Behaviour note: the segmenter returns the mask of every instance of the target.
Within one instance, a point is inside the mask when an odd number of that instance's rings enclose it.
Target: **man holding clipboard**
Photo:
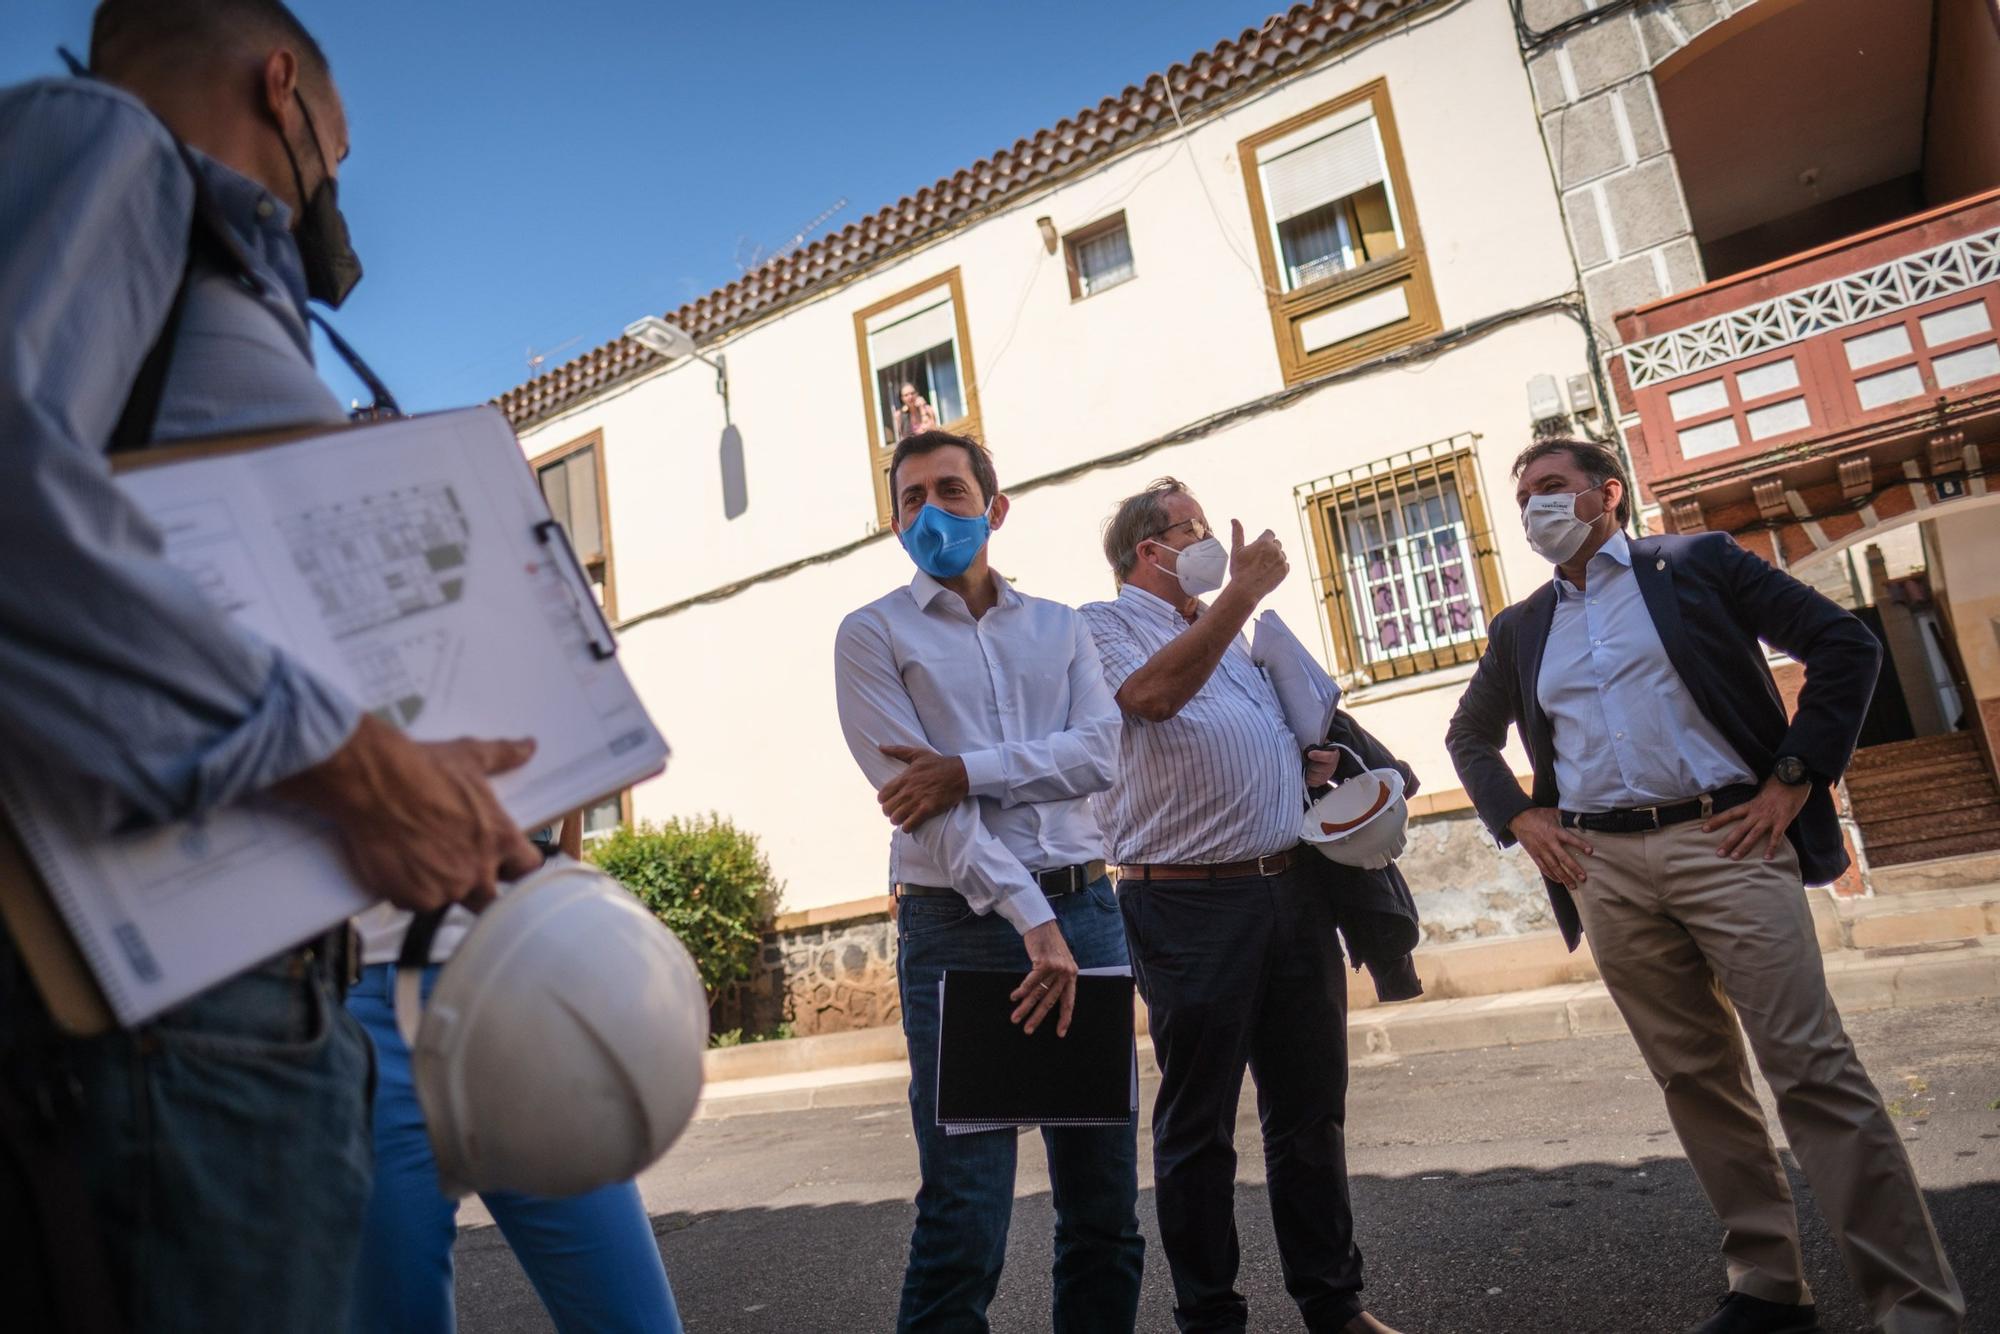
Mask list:
[[[937,1120],[941,979],[949,969],[1027,974],[1006,999],[1011,1019],[1031,1031],[1048,1022],[1069,1030],[1079,970],[1125,966],[1126,952],[1099,831],[1086,799],[1112,781],[1120,724],[1087,630],[1073,608],[1019,594],[987,564],[988,538],[1009,513],[985,449],[969,439],[931,430],[900,441],[890,467],[895,532],[919,569],[913,580],[845,618],[835,641],[835,687],[844,738],[893,823],[890,877],[898,892],[899,982],[912,1078],[910,1098],[922,1178],[897,1330],[981,1329],[999,1280],[1013,1203],[1017,1131],[948,1135]],[[1114,1126],[1050,1126],[1043,1131],[1057,1206],[1053,1329],[1113,1333],[1135,1327],[1143,1250],[1137,1222],[1135,1122]]]
[[[334,201],[334,175],[347,147],[344,111],[320,47],[277,0],[105,0],[94,16],[91,78],[44,80],[0,92],[0,443],[10,483],[0,494],[8,551],[0,592],[0,744],[87,787],[104,831],[183,819],[267,791],[316,809],[337,827],[361,882],[406,909],[479,902],[540,859],[491,794],[486,776],[525,762],[531,742],[413,743],[235,624],[162,556],[160,534],[113,484],[105,455],[154,443],[346,420],[313,367],[306,298],[337,306],[360,273]],[[366,1039],[340,1006],[345,933],[303,943],[133,1030],[77,1039],[55,1029],[12,933],[0,930],[0,1137],[0,1239],[10,1316],[26,1329],[341,1330],[369,1178]]]

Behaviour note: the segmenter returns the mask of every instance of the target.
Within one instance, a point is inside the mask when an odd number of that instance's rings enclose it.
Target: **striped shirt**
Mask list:
[[[1118,779],[1095,803],[1117,861],[1124,864],[1217,864],[1247,860],[1296,846],[1306,799],[1301,749],[1285,724],[1276,695],[1239,635],[1208,680],[1174,717],[1157,723],[1126,714]],[[1116,694],[1127,678],[1190,627],[1177,609],[1162,599],[1128,584],[1114,601],[1089,604],[1080,609],[1095,639],[1108,687]]]

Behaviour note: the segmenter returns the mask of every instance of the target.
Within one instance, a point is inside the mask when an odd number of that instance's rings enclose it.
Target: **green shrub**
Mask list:
[[[776,879],[754,836],[713,814],[707,817],[620,827],[587,849],[588,859],[625,886],[680,939],[696,961],[711,1004],[729,987],[752,977],[763,932],[781,905],[783,885]]]

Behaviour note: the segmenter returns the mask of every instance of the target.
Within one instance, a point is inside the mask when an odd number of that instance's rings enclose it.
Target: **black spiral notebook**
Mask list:
[[[1134,1038],[1134,981],[1128,972],[1080,975],[1069,1033],[1059,1038],[1053,1016],[1030,1035],[1009,1019],[1015,1005],[1009,998],[1025,973],[948,970],[940,984],[941,1014],[938,1069],[937,1124],[952,1132],[1022,1125],[1124,1125],[1138,1104]]]

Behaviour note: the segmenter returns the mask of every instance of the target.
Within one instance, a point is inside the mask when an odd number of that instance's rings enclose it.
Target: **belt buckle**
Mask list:
[[[1278,865],[1275,869],[1267,869],[1266,862],[1275,862],[1288,855],[1282,852],[1260,856],[1256,861],[1257,872],[1259,876],[1269,878],[1281,874],[1285,868],[1283,864]]]
[[[1662,828],[1659,812],[1661,808],[1657,805],[1635,808],[1632,813],[1645,816],[1649,822],[1646,831],[1656,831]]]

